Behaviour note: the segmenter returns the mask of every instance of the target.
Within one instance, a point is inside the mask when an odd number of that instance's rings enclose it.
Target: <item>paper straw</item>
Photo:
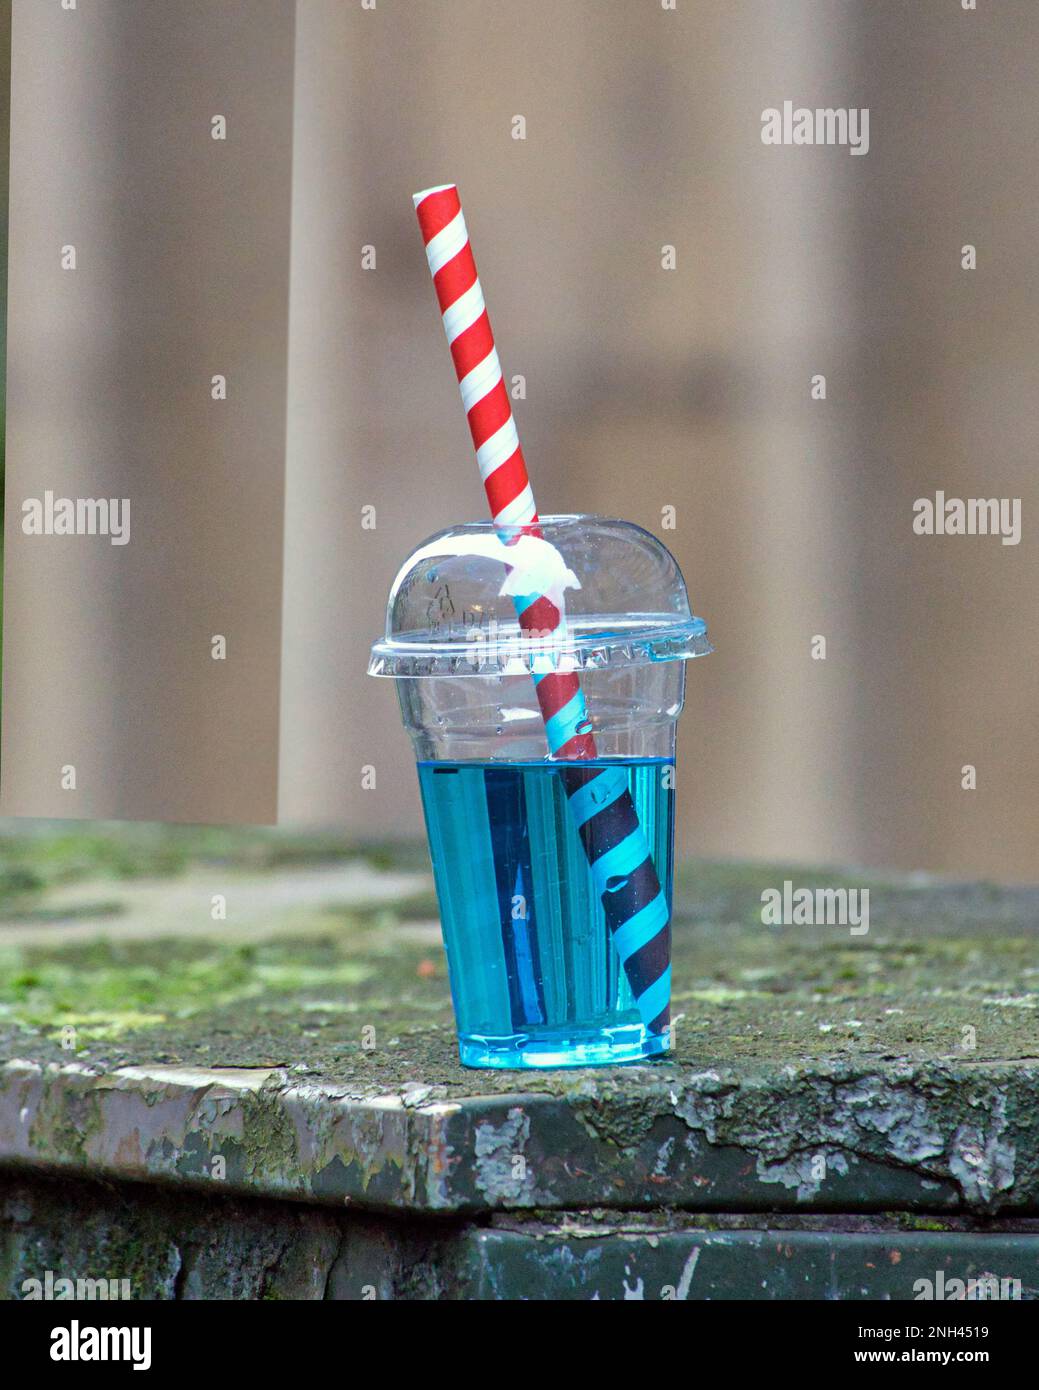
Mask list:
[[[568,801],[612,935],[644,1024],[652,1032],[662,1032],[669,1024],[670,976],[670,919],[667,904],[628,787],[624,768],[579,765],[598,755],[577,673],[541,668],[533,674],[551,756],[577,764],[560,769]],[[413,199],[493,522],[502,528],[523,527],[535,534],[538,517],[455,184],[443,185],[415,194]],[[519,625],[529,635],[541,638],[563,630],[566,615],[547,595],[537,594],[515,599]]]

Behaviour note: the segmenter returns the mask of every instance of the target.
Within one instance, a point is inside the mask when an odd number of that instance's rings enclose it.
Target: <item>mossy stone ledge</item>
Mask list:
[[[677,877],[674,938],[676,1048],[666,1061],[607,1069],[529,1073],[468,1071],[458,1065],[446,976],[429,882],[415,850],[340,846],[325,837],[311,859],[300,836],[265,862],[262,836],[159,855],[151,841],[143,873],[104,870],[87,854],[76,874],[48,877],[21,842],[5,872],[13,885],[0,934],[0,1168],[23,1207],[54,1212],[56,1175],[87,1186],[103,1180],[154,1226],[163,1203],[218,1214],[243,1201],[279,1213],[277,1231],[309,1224],[327,1276],[297,1296],[351,1296],[337,1254],[350,1239],[403,1296],[428,1257],[441,1270],[450,1222],[468,1252],[465,1279],[491,1297],[496,1279],[532,1279],[525,1251],[589,1241],[584,1214],[597,1213],[597,1240],[678,1251],[715,1219],[765,1232],[781,1221],[874,1221],[904,1240],[973,1242],[1000,1221],[1003,1238],[1030,1252],[1039,1202],[1039,891],[769,866],[687,863]],[[869,932],[854,935],[847,926],[775,927],[762,923],[761,892],[790,880],[800,886],[870,888]],[[156,1255],[154,1287],[185,1294],[185,1278]],[[815,1228],[787,1243],[794,1250],[821,1238]],[[392,1279],[372,1252],[394,1250]],[[226,918],[212,918],[215,895],[226,899]]]

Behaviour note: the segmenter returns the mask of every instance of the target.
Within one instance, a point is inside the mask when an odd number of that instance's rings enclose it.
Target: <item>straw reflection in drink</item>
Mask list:
[[[514,1066],[517,1042],[542,1065],[579,1063],[644,1054],[645,1030],[593,876],[575,822],[565,784],[566,768],[554,763],[443,762],[430,759],[418,767],[463,1059],[502,1055]],[[673,818],[672,761],[664,757],[587,763],[587,770],[623,783],[645,833],[663,890],[670,897]]]

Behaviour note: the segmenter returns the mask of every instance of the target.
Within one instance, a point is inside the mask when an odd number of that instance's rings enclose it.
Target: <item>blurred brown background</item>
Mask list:
[[[167,255],[193,236],[202,264],[212,237],[229,236],[273,284],[288,274],[288,315],[282,341],[276,303],[223,305],[250,342],[258,410],[288,373],[284,554],[273,540],[237,572],[243,592],[233,620],[265,656],[225,710],[270,707],[272,650],[281,643],[277,806],[282,820],[338,823],[365,835],[418,833],[418,794],[391,687],[362,675],[397,563],[422,534],[483,512],[483,501],[410,202],[413,190],[449,180],[459,183],[507,377],[527,378],[516,415],[542,512],[596,509],[660,530],[661,508],[677,508],[677,529],[661,533],[683,564],[696,611],[708,619],[717,654],[692,666],[680,746],[679,832],[685,852],[931,868],[962,875],[1035,878],[1039,804],[1035,603],[1039,564],[1033,527],[1039,310],[1035,257],[1039,6],[1019,0],[964,11],[958,0],[728,0],[728,4],[533,0],[378,0],[374,10],[348,0],[185,0],[135,8],[136,18],[176,10],[180,55],[190,35],[209,66],[200,109],[221,110],[221,62],[232,63],[246,129],[272,143],[271,199],[279,197],[277,123],[262,137],[281,92],[262,69],[284,51],[283,21],[295,11],[290,243],[253,234],[266,203],[247,194],[259,151],[243,137],[228,149],[244,187],[213,227],[213,193],[190,156],[170,150],[160,125],[122,157],[130,187],[144,167],[169,167],[183,215]],[[171,617],[149,629],[191,715],[163,754],[188,792],[178,815],[219,802],[238,765],[209,731],[208,669],[183,657],[185,636]],[[761,113],[788,98],[796,105],[870,108],[870,151],[762,145]],[[913,501],[941,489],[950,496],[1022,498],[1023,538],[914,536]],[[219,443],[265,516],[279,480],[256,480],[248,420]],[[113,25],[104,93],[85,78],[82,99],[99,105],[142,78]],[[216,11],[254,32],[261,21],[280,37],[247,53],[229,38],[223,59],[211,21]],[[90,697],[118,727],[143,696],[112,679]],[[284,560],[282,630],[265,603],[246,604],[250,574],[266,585]],[[183,56],[150,74],[156,92],[187,92],[198,72]],[[187,317],[170,350],[209,375]],[[212,457],[175,440],[169,446],[205,487]],[[81,0],[79,22],[128,10],[116,0]],[[230,551],[246,533],[229,512],[222,522]],[[377,766],[377,790],[361,790],[361,766]],[[810,399],[813,374],[826,374],[827,400]],[[977,766],[977,791],[960,788],[963,765]],[[226,584],[214,535],[211,584]],[[977,246],[977,270],[960,268],[964,244]],[[376,506],[377,530],[361,529],[362,506]],[[827,637],[827,660],[811,659],[814,635]],[[663,246],[675,246],[677,269],[661,269]],[[362,269],[362,246],[375,247],[376,269]],[[128,760],[123,805],[137,794]]]
[[[284,4],[143,3],[84,0],[73,9],[23,0],[13,6],[2,797],[3,812],[51,817],[240,821],[273,819],[277,812],[286,355],[289,268],[294,12]],[[113,546],[105,536],[25,535],[23,500],[56,497],[130,500],[130,541]],[[214,636],[226,638],[227,660],[212,658]],[[214,116],[226,121],[227,139],[212,139]],[[226,399],[213,399],[215,375],[226,382]]]
[[[686,851],[923,866],[965,874],[1035,877],[1039,807],[1035,602],[1039,562],[1033,525],[1039,306],[1034,250],[1039,113],[1032,76],[1039,53],[1039,8],[1025,0],[964,12],[954,0],[860,4],[754,0],[729,3],[524,4],[380,2],[375,13],[331,0],[303,0],[298,11],[288,498],[289,532],[302,538],[287,558],[287,615],[310,611],[313,640],[292,652],[284,677],[283,807],[292,815],[345,813],[387,829],[417,823],[408,751],[388,687],[356,678],[397,562],[420,533],[482,512],[482,497],[407,197],[437,181],[458,181],[507,376],[525,374],[529,396],[515,410],[541,510],[598,509],[659,529],[662,505],[677,506],[677,530],[667,533],[718,651],[692,667],[680,743],[680,832]],[[871,151],[763,146],[760,113],[789,97],[797,105],[870,107]],[[914,536],[912,502],[942,487],[949,495],[1022,497],[1023,538]],[[364,761],[379,765],[378,794],[355,791]],[[361,504],[378,506],[378,531],[359,531]],[[377,271],[359,271],[361,244],[378,247]],[[810,376],[827,375],[827,401],[810,400]],[[978,269],[961,270],[960,247],[978,246]],[[811,660],[812,635],[827,636],[828,660]],[[965,763],[977,765],[978,790],[960,789]],[[661,245],[676,246],[677,270],[660,269]],[[527,140],[511,139],[513,115],[526,116]]]

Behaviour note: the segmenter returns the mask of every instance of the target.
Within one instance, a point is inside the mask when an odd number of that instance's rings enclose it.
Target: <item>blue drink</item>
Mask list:
[[[546,1067],[629,1061],[667,1051],[667,1035],[649,1033],[641,1019],[610,933],[562,782],[563,764],[544,761],[497,762],[422,760],[418,766],[463,1063],[483,1067]],[[623,770],[669,909],[671,904],[674,801],[672,758],[611,758],[597,763]]]

